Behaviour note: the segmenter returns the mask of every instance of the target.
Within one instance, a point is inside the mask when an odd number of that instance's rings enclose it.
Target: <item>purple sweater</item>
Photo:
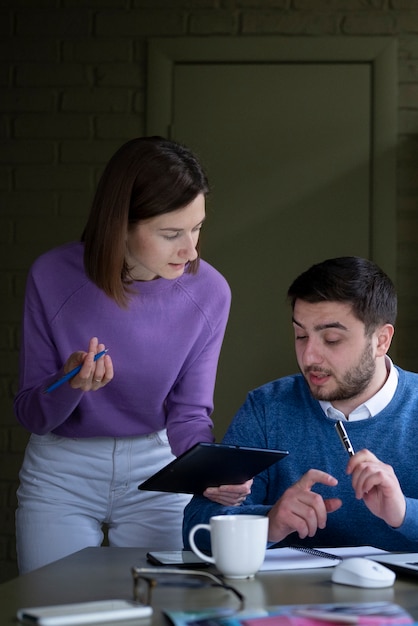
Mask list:
[[[217,365],[230,307],[231,294],[227,281],[212,267],[202,260],[197,274],[184,274],[176,280],[157,279],[153,281],[134,283],[135,292],[127,309],[122,309],[87,278],[83,265],[83,244],[72,243],[47,252],[35,261],[28,276],[25,300],[20,358],[20,385],[14,403],[17,419],[27,430],[40,435],[51,432],[61,436],[78,438],[139,436],[166,428],[174,455],[179,455],[197,442],[213,440],[211,415]],[[108,385],[96,392],[85,392],[73,389],[66,383],[49,394],[42,393],[46,386],[63,374],[62,366],[73,351],[87,350],[89,339],[95,335],[107,346],[114,365],[114,378]]]

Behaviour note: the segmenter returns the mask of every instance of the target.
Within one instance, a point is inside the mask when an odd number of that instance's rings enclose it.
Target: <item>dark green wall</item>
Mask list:
[[[62,242],[79,237],[98,175],[107,159],[123,141],[144,133],[146,92],[146,44],[150,37],[230,36],[249,37],[294,36],[309,37],[392,36],[398,40],[398,94],[397,219],[397,282],[400,298],[400,312],[397,330],[399,364],[417,370],[418,330],[416,322],[418,307],[416,280],[418,273],[418,209],[417,204],[418,122],[418,10],[414,0],[350,1],[330,0],[0,0],[0,138],[0,288],[2,306],[0,313],[0,580],[16,575],[14,544],[14,517],[17,476],[27,436],[14,420],[12,398],[17,386],[20,312],[27,268],[39,253]]]

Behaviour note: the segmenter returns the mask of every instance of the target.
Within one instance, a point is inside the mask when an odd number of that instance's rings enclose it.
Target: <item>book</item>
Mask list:
[[[175,626],[323,626],[355,624],[361,626],[395,626],[415,623],[413,618],[403,607],[388,601],[381,602],[341,603],[283,605],[261,610],[249,610],[228,615],[227,610],[222,608],[183,612],[175,611],[163,611]]]
[[[272,611],[270,616],[239,619],[240,626],[322,626],[353,624],[368,626],[375,626],[409,624],[414,622],[413,618],[401,606],[388,602],[373,602],[371,603],[341,603],[301,605],[288,605]]]

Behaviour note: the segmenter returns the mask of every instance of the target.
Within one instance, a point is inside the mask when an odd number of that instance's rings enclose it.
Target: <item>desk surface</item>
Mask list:
[[[103,547],[85,549],[49,565],[0,585],[1,626],[16,625],[16,610],[22,607],[118,598],[132,599],[131,565],[147,566],[144,549]],[[398,576],[394,587],[383,589],[363,589],[339,585],[331,583],[331,568],[324,569],[258,573],[254,580],[231,581],[246,597],[246,608],[259,608],[277,605],[340,602],[365,602],[388,601],[396,603],[405,608],[418,623],[418,579]],[[142,626],[166,626],[168,622],[161,612],[161,607],[173,610],[189,610],[211,606],[235,606],[234,597],[220,589],[190,589],[179,587],[157,587],[153,592],[152,604],[154,609],[154,616],[135,622],[122,622],[128,626],[132,623]]]

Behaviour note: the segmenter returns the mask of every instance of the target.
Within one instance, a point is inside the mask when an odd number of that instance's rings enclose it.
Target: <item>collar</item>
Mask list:
[[[384,386],[373,396],[350,413],[348,417],[348,421],[356,421],[369,418],[374,416],[384,409],[392,399],[396,391],[398,380],[398,371],[394,366],[392,361],[386,354],[385,359],[386,366],[389,374]],[[338,420],[347,420],[343,413],[333,407],[329,401],[319,401],[324,413],[330,418]]]

